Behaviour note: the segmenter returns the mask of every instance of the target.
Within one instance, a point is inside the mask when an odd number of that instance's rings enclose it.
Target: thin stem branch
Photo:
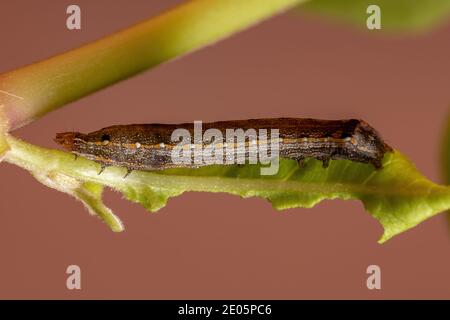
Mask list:
[[[9,131],[16,129],[40,117],[49,112],[66,104],[163,62],[203,47],[233,34],[275,14],[286,10],[307,0],[272,0],[268,1],[254,0],[191,0],[155,17],[99,40],[43,61],[0,75],[0,105],[4,105],[3,112],[9,122]]]

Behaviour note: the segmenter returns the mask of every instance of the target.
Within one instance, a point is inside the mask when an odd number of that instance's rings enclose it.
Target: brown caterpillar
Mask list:
[[[302,163],[305,158],[314,158],[323,161],[323,166],[327,167],[330,159],[347,159],[353,161],[372,164],[376,169],[382,168],[382,160],[385,153],[393,150],[386,144],[376,130],[364,121],[355,119],[343,120],[329,120],[286,118],[277,118],[273,119],[255,119],[206,123],[202,125],[202,135],[209,129],[216,129],[225,136],[227,129],[257,130],[267,130],[279,129],[279,156],[283,158],[294,159]],[[181,144],[178,140],[172,142],[172,133],[177,129],[185,129],[191,136],[195,136],[194,123],[184,123],[182,124],[148,124],[118,125],[109,127],[87,134],[75,132],[57,133],[55,141],[66,149],[75,154],[97,162],[102,165],[101,173],[106,166],[120,166],[128,169],[128,173],[134,170],[159,170],[176,167],[198,167],[207,164],[197,163],[175,163],[171,157],[173,149]],[[192,149],[205,147],[209,144],[202,141],[190,141],[187,147]],[[215,147],[222,148],[229,147],[226,142]],[[245,160],[249,157],[249,151],[245,149]],[[266,144],[270,151],[271,144]],[[244,143],[249,146],[249,140]]]

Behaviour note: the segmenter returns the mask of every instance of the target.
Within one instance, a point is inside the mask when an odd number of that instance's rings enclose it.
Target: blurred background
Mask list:
[[[169,201],[166,207],[153,214],[109,191],[105,192],[105,201],[125,223],[126,231],[117,235],[70,197],[42,185],[26,172],[3,162],[0,166],[0,214],[2,229],[0,233],[0,298],[65,298],[211,299],[396,298],[450,298],[450,238],[445,216],[441,214],[381,245],[377,244],[383,228],[355,201],[324,201],[312,209],[293,209],[277,212],[264,199],[241,199],[226,194],[187,193]],[[382,9],[382,29],[370,31],[365,28],[366,11],[348,24],[311,8],[283,14],[217,44],[161,66],[66,106],[15,132],[18,137],[42,146],[55,148],[54,133],[73,130],[87,132],[115,124],[230,120],[263,117],[362,118],[378,129],[388,143],[408,156],[429,179],[441,183],[440,150],[450,102],[450,24],[443,20],[432,29],[407,32],[383,31],[383,16],[391,13]],[[66,8],[72,1],[20,1],[5,0],[0,2],[0,73],[74,48],[154,15],[182,1],[76,1],[81,8],[82,28],[79,32],[66,30]],[[66,287],[66,267],[71,264],[80,265],[83,289],[70,291]],[[381,267],[382,290],[368,290],[366,268],[373,263]]]

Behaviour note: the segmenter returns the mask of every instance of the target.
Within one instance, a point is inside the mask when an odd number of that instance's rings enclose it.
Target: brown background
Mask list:
[[[124,221],[128,230],[116,235],[99,221],[88,214],[81,204],[66,195],[44,187],[23,170],[3,162],[0,166],[0,298],[352,298],[450,298],[450,235],[443,215],[437,216],[381,246],[376,243],[382,232],[380,225],[366,213],[360,202],[326,201],[311,209],[294,209],[278,212],[262,199],[243,200],[226,194],[188,193],[169,201],[167,207],[153,214],[109,191],[105,194],[106,201]],[[363,118],[383,133],[388,142],[408,155],[425,175],[440,182],[439,157],[440,137],[449,106],[450,52],[450,24],[425,35],[401,37],[339,25],[314,16],[290,14],[278,17],[209,48],[157,68],[71,104],[16,132],[19,137],[43,146],[56,147],[52,140],[56,132],[71,130],[90,131],[113,124],[164,122],[272,117]],[[178,1],[77,1],[82,10],[82,31],[68,31],[65,27],[67,1],[2,1],[0,5],[0,72],[76,47],[159,12]],[[71,263],[82,268],[82,291],[67,291],[65,269]],[[366,267],[376,263],[382,268],[382,291],[371,291],[366,288]]]

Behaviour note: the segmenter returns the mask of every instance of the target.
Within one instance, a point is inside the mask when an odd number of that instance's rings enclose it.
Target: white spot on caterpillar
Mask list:
[[[138,150],[141,146],[142,145],[138,142],[137,143],[136,141],[135,146]]]
[[[103,140],[102,143],[102,145],[106,145],[105,146],[109,144],[110,141],[108,140]]]
[[[162,141],[159,146],[161,147],[159,148],[164,148],[165,146],[165,145]]]

